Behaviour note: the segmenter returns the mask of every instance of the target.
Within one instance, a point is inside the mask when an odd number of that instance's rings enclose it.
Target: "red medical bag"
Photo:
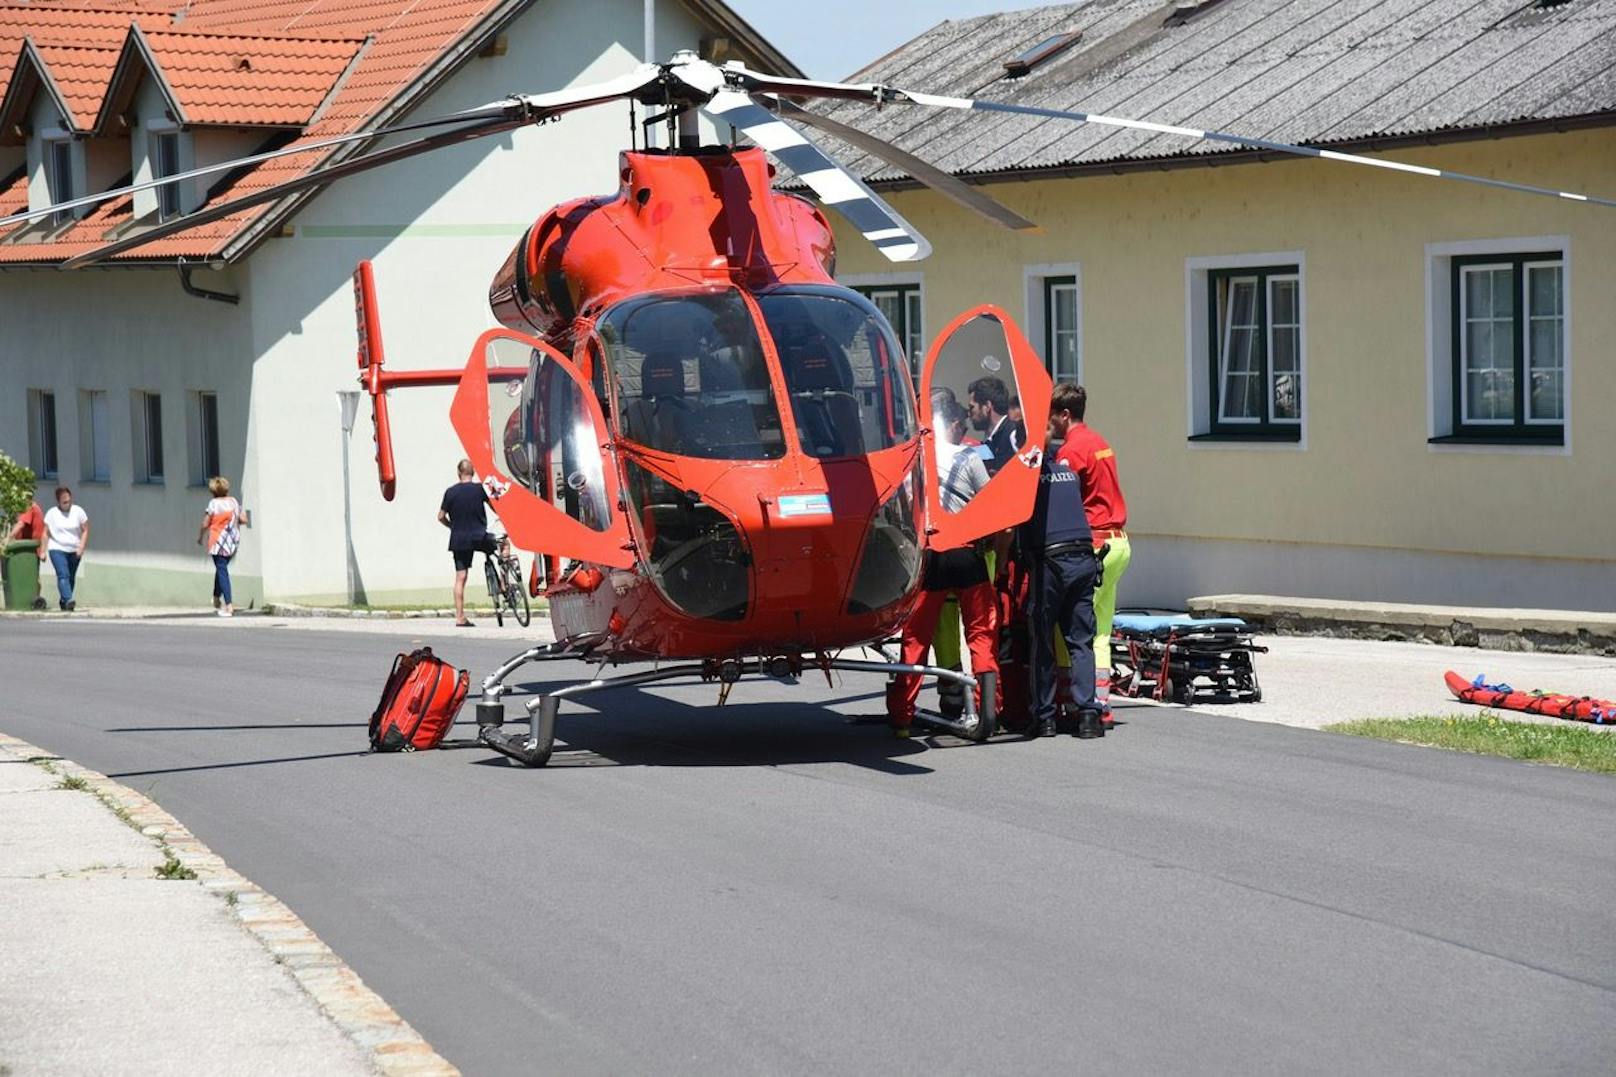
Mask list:
[[[378,705],[370,720],[369,735],[372,750],[378,752],[426,750],[438,747],[453,723],[469,691],[469,672],[457,669],[435,657],[428,646],[397,656]]]

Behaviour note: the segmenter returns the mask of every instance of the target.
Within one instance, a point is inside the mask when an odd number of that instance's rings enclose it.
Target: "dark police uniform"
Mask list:
[[[1099,710],[1094,697],[1094,650],[1095,620],[1093,599],[1099,569],[1085,512],[1078,470],[1063,450],[1057,454],[1044,454],[1033,513],[1018,535],[1021,554],[1030,566],[1029,618],[1032,638],[1031,698],[1034,733],[1051,733],[1057,713],[1055,697],[1056,673],[1053,635],[1060,630],[1072,660],[1072,694],[1080,715],[1080,731],[1097,727]]]

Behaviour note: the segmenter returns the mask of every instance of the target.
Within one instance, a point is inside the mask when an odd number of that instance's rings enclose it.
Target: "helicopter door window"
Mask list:
[[[542,353],[532,355],[528,376],[529,392],[525,441],[528,451],[525,461],[530,478],[524,479],[514,466],[512,473],[567,515],[595,531],[607,531],[612,522],[599,437],[585,398],[585,389],[561,366]],[[500,391],[491,384],[491,397]]]
[[[608,311],[598,326],[616,385],[621,435],[648,448],[680,455],[711,459],[775,459],[784,455],[784,436],[760,342],[749,311],[737,291],[653,295],[630,300]]]
[[[1020,412],[1020,392],[1004,325],[994,316],[983,314],[966,321],[940,346],[930,384],[930,403],[944,512],[960,512],[976,485],[967,475],[976,471],[955,458],[960,452],[976,455],[988,475],[996,474],[1005,463],[1028,444]],[[949,475],[957,472],[956,496],[950,498]]]
[[[534,488],[531,461],[527,447],[528,436],[523,423],[523,397],[530,365],[531,349],[515,340],[498,338],[488,342],[486,353],[490,433],[492,445],[500,448],[506,473],[530,489]]]
[[[912,391],[908,366],[889,326],[870,302],[849,290],[819,286],[780,289],[759,297],[758,303],[780,358],[803,452],[818,459],[857,456],[903,444],[917,435],[911,399]]]
[[[1007,314],[996,306],[982,305],[956,317],[932,345],[922,370],[921,397],[931,416],[931,446],[923,454],[926,476],[927,527],[933,550],[949,550],[1026,520],[1036,493],[1052,385],[1043,362]],[[1024,414],[1016,406],[1025,403]]]

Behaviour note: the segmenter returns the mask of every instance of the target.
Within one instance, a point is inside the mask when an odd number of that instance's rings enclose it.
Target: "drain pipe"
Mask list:
[[[240,299],[239,295],[205,289],[195,286],[191,280],[191,276],[194,266],[183,258],[179,258],[178,265],[181,287],[186,294],[199,298],[207,299],[234,305],[239,304]]]
[[[644,62],[653,64],[659,62],[656,51],[655,34],[655,0],[643,0]]]

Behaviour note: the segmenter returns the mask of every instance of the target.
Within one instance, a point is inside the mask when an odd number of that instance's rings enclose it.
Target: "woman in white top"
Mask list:
[[[77,570],[84,553],[90,533],[88,517],[83,508],[74,504],[71,489],[61,485],[55,492],[57,504],[43,515],[47,534],[47,551],[56,575],[59,594],[59,609],[70,612],[76,608],[74,597]]]
[[[222,618],[234,615],[229,565],[239,546],[243,511],[238,501],[229,496],[230,484],[226,478],[217,475],[209,481],[208,486],[213,496],[207,506],[197,541],[199,545],[206,543],[215,567],[213,598],[215,607]]]

